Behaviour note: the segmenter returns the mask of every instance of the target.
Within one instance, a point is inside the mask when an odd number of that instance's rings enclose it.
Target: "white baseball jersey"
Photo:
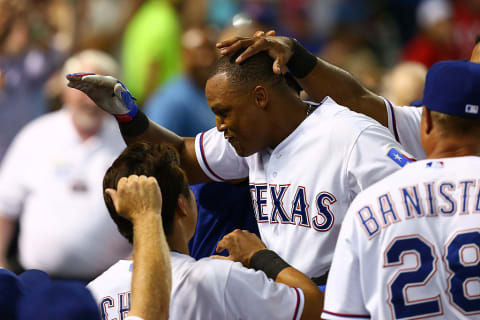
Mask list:
[[[437,319],[480,319],[480,157],[473,156],[420,161],[408,165],[401,170],[372,186],[357,196],[349,209],[340,233],[327,285],[324,311],[321,317],[327,319],[416,319],[422,318]]]
[[[171,252],[172,276],[172,290],[169,314],[171,319],[271,319],[282,319],[295,320],[300,318],[303,311],[304,301],[303,290],[296,288],[292,288],[284,284],[275,282],[267,277],[264,273],[243,267],[240,263],[224,260],[205,258],[198,261],[189,256],[175,252]],[[102,320],[123,320],[127,315],[130,305],[130,298],[132,261],[121,260],[88,285],[100,307]]]
[[[391,133],[407,152],[414,156],[418,160],[425,159],[426,155],[420,142],[420,122],[423,109],[422,107],[398,106],[393,106],[390,101],[384,98],[388,117],[388,126]]]
[[[201,167],[210,178],[217,181],[249,177],[252,199],[261,236],[268,248],[276,252],[291,265],[311,277],[320,277],[329,269],[341,223],[350,203],[361,190],[395,171],[408,161],[402,154],[401,147],[393,138],[387,129],[374,120],[337,104],[328,98],[274,149],[268,149],[246,157],[239,157],[234,149],[215,128],[196,136],[196,155]]]

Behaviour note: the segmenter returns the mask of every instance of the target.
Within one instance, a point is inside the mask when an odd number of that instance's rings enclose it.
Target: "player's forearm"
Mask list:
[[[347,107],[356,112],[362,113],[375,119],[385,126],[388,126],[388,115],[382,98],[369,91],[358,82],[350,73],[327,62],[318,58],[317,63],[312,71],[305,77],[301,79],[297,79],[302,88],[308,93],[312,100],[319,102],[322,101],[325,96],[329,96],[334,99],[337,103]]]
[[[171,289],[171,269],[169,249],[164,233],[163,226],[159,217],[155,214],[149,214],[134,222],[134,263],[132,279],[132,306],[129,315],[142,317],[144,320],[157,319],[168,319],[168,314]]]
[[[277,282],[283,283],[291,287],[294,287],[302,289],[305,298],[305,302],[304,307],[301,318],[302,320],[309,319],[319,319],[322,312],[323,311],[324,295],[313,281],[304,274],[292,267],[289,267],[284,269],[280,272],[275,280]]]
[[[165,128],[148,119],[148,126],[146,130],[139,134],[133,134],[129,133],[128,128],[125,131],[126,125],[120,124],[122,136],[125,141],[127,145],[140,141],[146,141],[152,143],[168,143],[174,147],[180,152],[183,146],[184,142],[184,138]]]
[[[150,120],[149,120],[148,128],[139,135],[133,135],[125,134],[129,131],[121,130],[123,138],[128,145],[140,141],[147,141],[151,143],[166,143],[171,145],[178,151],[180,158],[182,167],[185,171],[190,184],[196,184],[212,181],[203,172],[197,160],[195,152],[195,138],[191,137],[182,137]]]

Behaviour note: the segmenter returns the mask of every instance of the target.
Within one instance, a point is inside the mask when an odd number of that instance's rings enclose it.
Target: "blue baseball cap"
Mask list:
[[[38,286],[31,291],[25,294],[19,301],[17,307],[17,312],[18,320],[28,320],[32,319],[41,320],[61,319],[78,320],[101,320],[98,307],[91,293],[83,284],[73,281],[52,281],[48,284]]]
[[[26,290],[30,291],[41,285],[46,285],[50,283],[50,278],[46,272],[36,269],[31,269],[25,271],[18,276],[21,281],[22,281],[24,286],[25,286]]]
[[[16,308],[17,304],[25,293],[25,288],[21,280],[12,272],[6,269],[0,268],[0,300],[1,320],[16,320]]]
[[[414,103],[414,105],[424,105],[430,110],[452,115],[477,118],[480,118],[480,64],[475,63],[465,60],[457,60],[453,61],[442,61],[434,64],[428,71],[426,79],[423,99]]]

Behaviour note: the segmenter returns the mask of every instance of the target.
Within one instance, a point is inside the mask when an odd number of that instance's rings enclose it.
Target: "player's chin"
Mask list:
[[[237,141],[239,140],[234,140],[232,139],[228,141],[233,147],[238,155],[241,157],[246,157],[251,155],[255,152],[250,152]]]

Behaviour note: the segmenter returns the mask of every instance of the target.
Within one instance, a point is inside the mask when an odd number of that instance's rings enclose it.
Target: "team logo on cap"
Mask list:
[[[478,114],[479,112],[479,107],[480,106],[476,105],[467,104],[465,107],[465,112],[467,113],[474,114]]]

